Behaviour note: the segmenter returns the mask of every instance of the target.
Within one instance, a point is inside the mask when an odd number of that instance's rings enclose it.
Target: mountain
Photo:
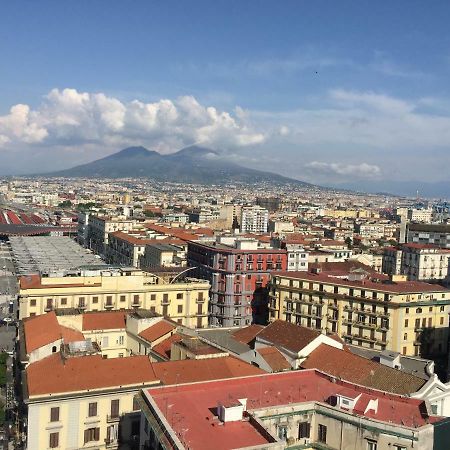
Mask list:
[[[164,155],[154,151],[150,151],[143,147],[130,147],[98,160],[61,171],[44,174],[48,176],[98,178],[129,178],[144,177],[159,181],[206,184],[223,184],[233,182],[268,182],[281,184],[294,183],[302,185],[309,185],[306,183],[292,179],[270,172],[261,171],[241,166],[226,159],[213,150],[197,146],[190,146],[175,153]]]

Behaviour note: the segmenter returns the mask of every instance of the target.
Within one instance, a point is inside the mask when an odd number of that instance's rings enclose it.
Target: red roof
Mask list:
[[[256,351],[260,354],[270,367],[273,372],[278,372],[291,369],[291,365],[289,363],[286,359],[276,347],[267,347],[261,348]]]
[[[236,340],[245,344],[249,344],[264,328],[264,326],[255,324],[251,325],[237,330],[232,333],[233,336]]]
[[[65,344],[72,342],[83,341],[85,340],[84,336],[80,331],[64,326],[60,325],[61,334]]]
[[[247,411],[262,408],[268,408],[298,403],[313,402],[327,403],[338,393],[355,399],[359,394],[366,394],[355,404],[358,411],[367,398],[378,400],[378,410],[359,413],[365,417],[402,426],[416,428],[441,419],[427,416],[424,401],[367,389],[353,384],[331,379],[329,376],[313,370],[304,371],[293,371],[234,379],[188,384],[181,386],[150,388],[144,391],[156,404],[161,415],[165,417],[175,435],[182,436],[185,447],[198,450],[209,450],[214,442],[214,450],[225,450],[266,444],[268,438],[261,435],[251,421],[242,421],[228,422],[222,426],[218,426],[218,420],[215,412],[218,404],[237,403],[238,399],[247,398]],[[180,420],[171,419],[178,416]],[[166,408],[169,403],[170,411]]]
[[[103,359],[101,355],[97,355],[77,357],[71,357],[63,361],[59,352],[29,365],[26,370],[27,383],[29,396],[63,393],[105,388],[158,382],[148,356],[134,356],[123,358],[117,358]]]
[[[153,363],[154,372],[164,385],[174,384],[180,384],[229,378],[240,377],[265,373],[260,369],[234,357],[228,356],[224,357],[186,360],[170,361],[158,363]]]
[[[26,352],[29,353],[39,348],[61,339],[62,335],[60,326],[57,320],[55,312],[53,311],[46,314],[34,317],[26,318],[23,322],[25,338]]]
[[[82,329],[85,331],[99,330],[116,329],[125,329],[126,325],[126,311],[108,311],[106,312],[92,312],[83,314],[83,322]]]
[[[415,376],[370,360],[354,354],[347,350],[342,350],[329,346],[325,344],[321,344],[318,348],[313,351],[301,365],[306,369],[317,369],[321,371],[348,381],[372,388],[404,395],[418,391],[425,384],[425,380]]]
[[[182,338],[179,334],[175,333],[166,339],[156,345],[152,348],[152,351],[156,353],[162,357],[170,361],[172,343],[179,342],[180,342]]]
[[[144,339],[149,342],[153,342],[166,335],[172,332],[176,327],[175,325],[169,322],[164,320],[160,320],[160,321],[137,334]]]

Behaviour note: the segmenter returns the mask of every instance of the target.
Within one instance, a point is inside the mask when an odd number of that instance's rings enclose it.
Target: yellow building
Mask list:
[[[383,275],[360,269],[348,270],[348,263],[334,263],[331,272],[321,272],[316,267],[315,272],[287,272],[274,274],[271,281],[269,300],[269,321],[280,319],[308,327],[336,333],[347,343],[377,350],[393,350],[403,354],[429,357],[446,356],[448,349],[448,335],[450,304],[450,290],[438,285],[414,281],[390,281]]]
[[[137,308],[149,310],[170,318],[178,323],[189,327],[200,328],[207,326],[208,320],[209,281],[187,278],[183,281],[165,282],[161,277],[131,268],[103,270],[83,270],[63,276],[49,276],[33,275],[20,277],[19,284],[19,319],[43,314],[53,310],[79,310],[80,312],[114,310],[126,310]]]

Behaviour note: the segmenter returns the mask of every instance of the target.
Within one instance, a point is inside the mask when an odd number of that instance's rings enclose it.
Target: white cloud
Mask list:
[[[43,104],[33,111],[28,105],[14,105],[7,116],[0,116],[0,145],[21,147],[25,144],[44,144],[48,146],[77,146],[90,143],[110,146],[142,144],[161,151],[176,150],[186,145],[196,143],[218,147],[237,147],[261,143],[266,140],[266,134],[255,129],[241,109],[237,110],[237,114],[217,110],[214,106],[202,106],[193,96],[184,96],[174,100],[164,99],[149,104],[138,100],[125,103],[101,93],[93,93],[79,92],[75,89],[53,90],[44,99]]]
[[[349,176],[363,178],[378,178],[381,174],[381,170],[379,166],[363,162],[359,164],[349,164],[329,162],[312,161],[312,162],[305,164],[305,168],[310,169],[314,173],[344,176]]]

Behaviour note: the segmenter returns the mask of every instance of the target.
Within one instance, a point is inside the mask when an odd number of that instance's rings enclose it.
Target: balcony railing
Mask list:
[[[107,415],[107,422],[111,423],[112,422],[119,422],[121,418],[120,414],[116,414],[112,415]]]

